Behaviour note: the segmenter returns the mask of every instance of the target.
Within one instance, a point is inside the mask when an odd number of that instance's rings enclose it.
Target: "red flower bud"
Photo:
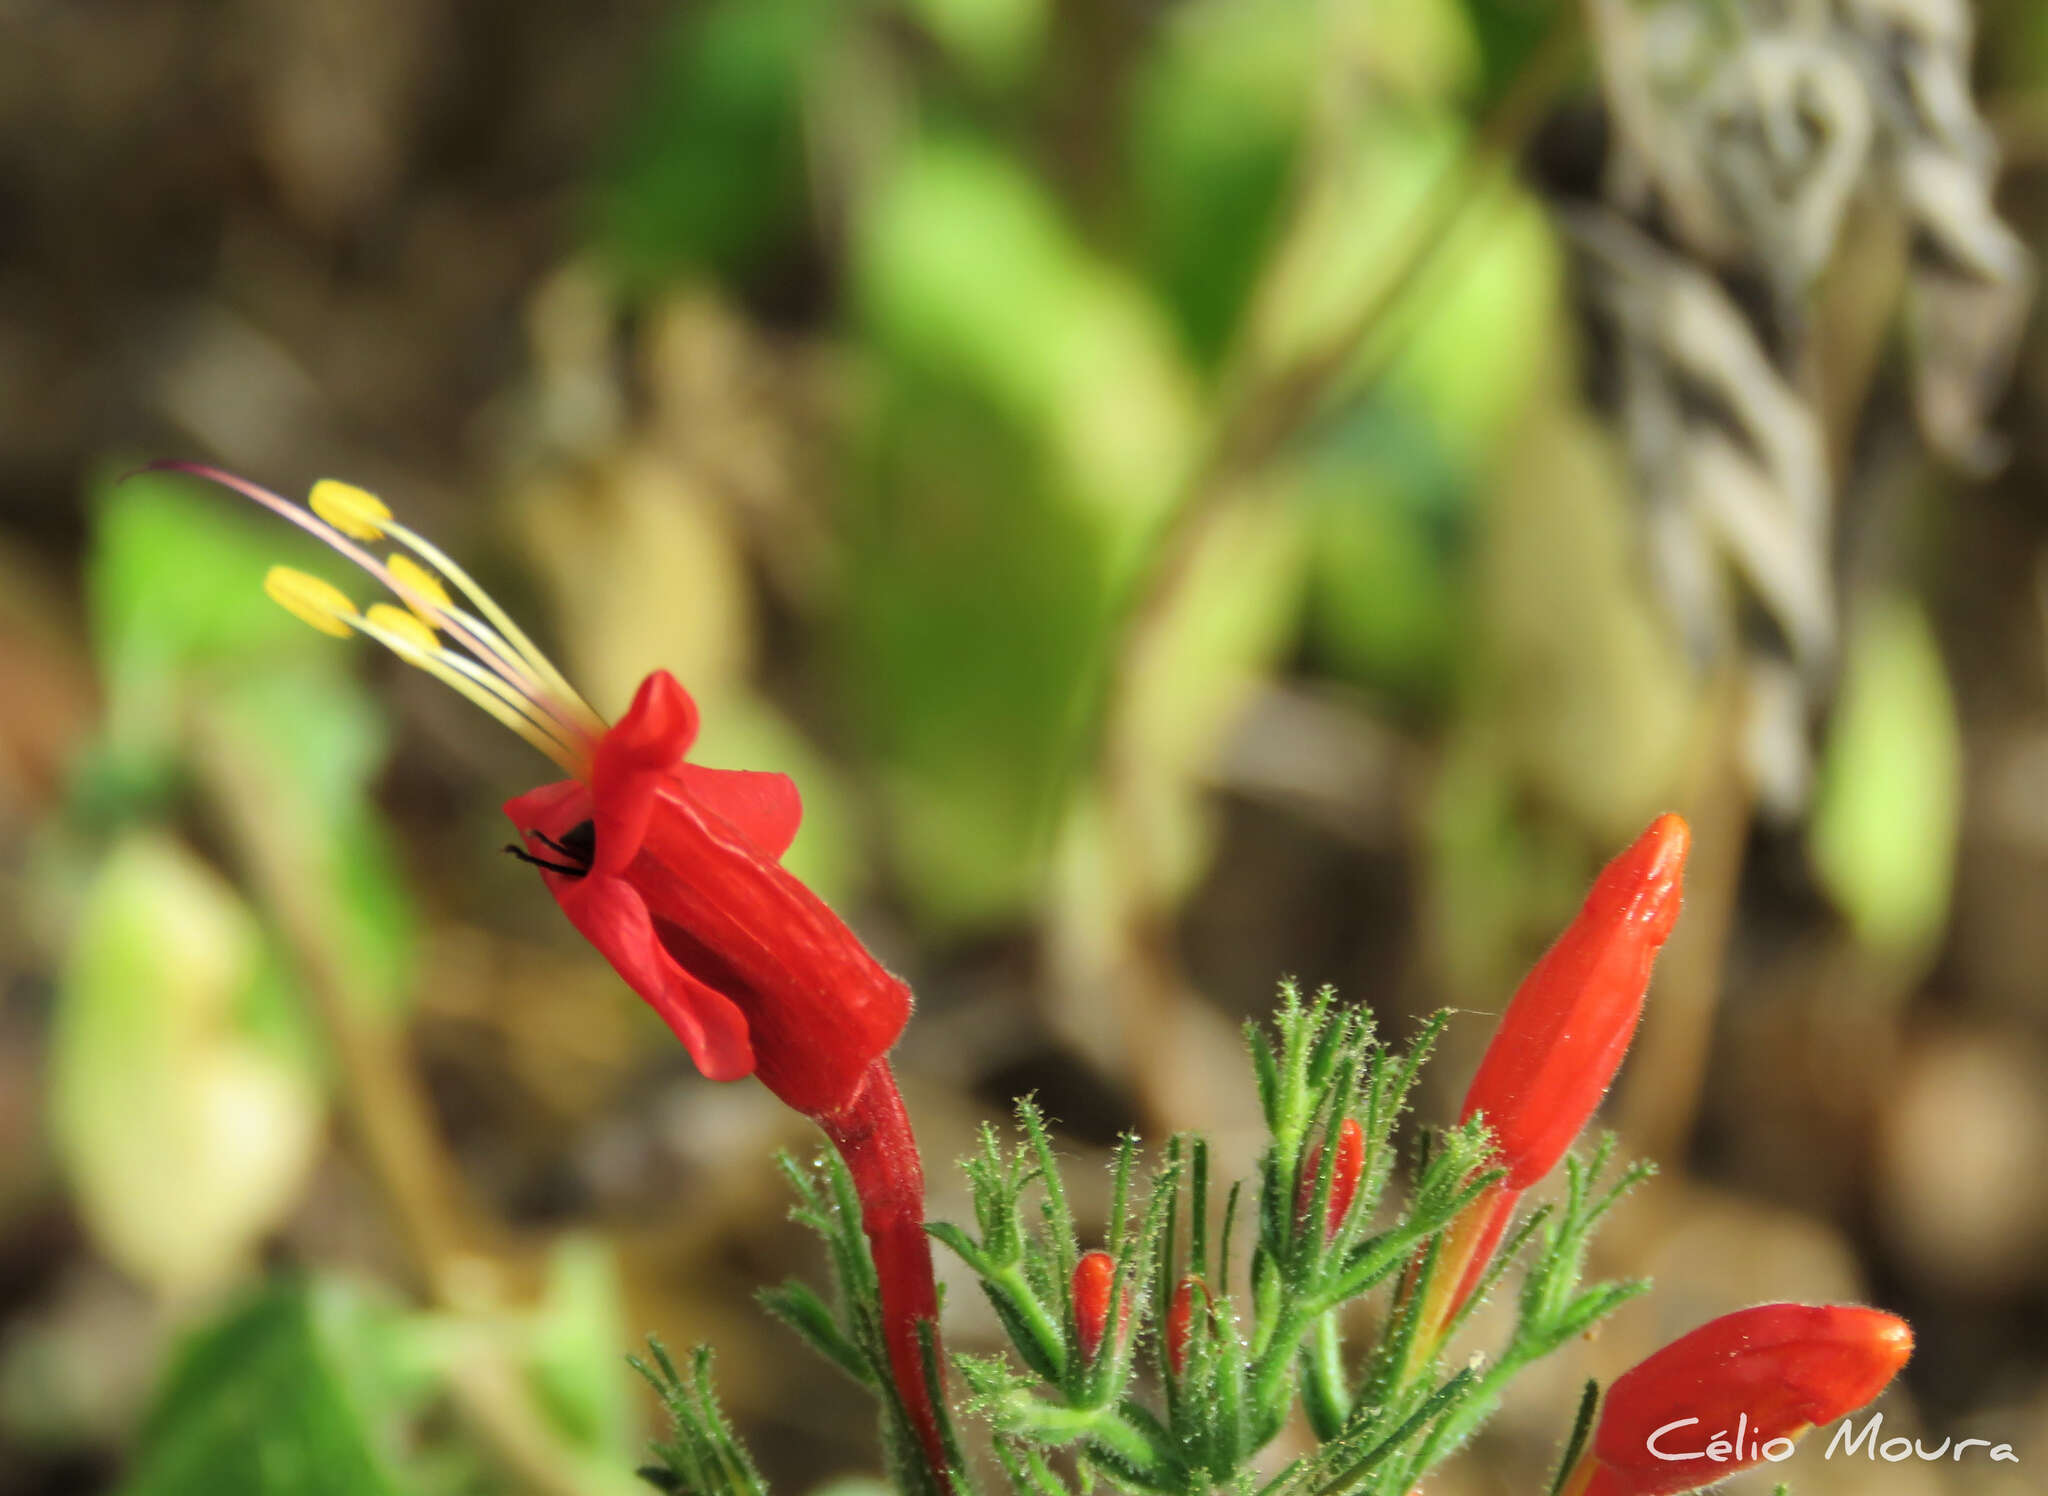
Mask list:
[[[1206,1306],[1209,1301],[1209,1291],[1205,1282],[1197,1276],[1185,1275],[1178,1281],[1173,1292],[1166,1324],[1165,1337],[1168,1366],[1171,1374],[1177,1378],[1184,1372],[1194,1312],[1194,1296],[1199,1291]]]
[[[1091,1250],[1080,1257],[1072,1276],[1072,1293],[1077,1337],[1083,1361],[1092,1361],[1103,1342],[1116,1274],[1116,1261],[1107,1251]],[[1127,1290],[1119,1309],[1118,1334],[1120,1340],[1127,1330],[1132,1310],[1131,1296]]]
[[[1355,1200],[1361,1177],[1365,1148],[1364,1130],[1356,1120],[1346,1117],[1338,1128],[1335,1160],[1332,1165],[1325,1225],[1325,1240],[1335,1237]],[[1322,1165],[1323,1149],[1319,1143],[1312,1146],[1304,1158],[1297,1194],[1295,1216],[1298,1224],[1305,1222],[1312,1204]]]
[[[1602,871],[1576,919],[1529,972],[1504,1014],[1465,1099],[1461,1123],[1482,1112],[1498,1146],[1498,1162],[1508,1170],[1504,1188],[1522,1191],[1552,1170],[1590,1118],[1612,1082],[1635,1028],[1655,957],[1678,917],[1689,829],[1681,817],[1666,813]]]
[[[1832,1421],[1874,1400],[1909,1357],[1913,1342],[1910,1326],[1895,1316],[1864,1307],[1766,1304],[1718,1317],[1659,1350],[1610,1385],[1590,1447],[1565,1489],[1577,1496],[1667,1496],[1709,1484],[1750,1465],[1789,1454],[1789,1443],[1811,1427]]]
[[[1667,812],[1603,869],[1574,921],[1527,974],[1503,1015],[1465,1098],[1460,1123],[1483,1113],[1506,1177],[1468,1205],[1445,1238],[1415,1355],[1433,1355],[1445,1329],[1479,1284],[1525,1190],[1549,1173],[1590,1119],[1614,1078],[1636,1027],[1656,955],[1677,920],[1690,833],[1683,818]]]

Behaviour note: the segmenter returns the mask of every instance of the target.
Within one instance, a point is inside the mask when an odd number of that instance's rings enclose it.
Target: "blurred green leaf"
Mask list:
[[[1469,92],[1483,65],[1483,38],[1475,32],[1475,15],[1463,0],[1405,0],[1399,5],[1380,4],[1346,8],[1346,17],[1357,45],[1377,76],[1410,99],[1452,102]],[[1531,0],[1545,6],[1550,0]]]
[[[147,473],[101,488],[89,575],[96,639],[110,700],[105,738],[86,762],[76,794],[93,820],[116,826],[160,809],[192,764],[226,753],[234,759],[233,792],[251,802],[251,819],[301,854],[361,992],[378,1002],[393,1003],[410,987],[414,921],[384,830],[369,802],[369,787],[388,749],[384,718],[349,672],[353,655],[278,608],[261,590],[271,564],[292,564],[361,588],[321,546],[185,476]],[[270,985],[272,1011],[290,1004],[281,976]]]
[[[1307,350],[1320,350],[1334,330],[1345,326],[1407,266],[1427,209],[1450,175],[1465,169],[1470,131],[1463,120],[1447,110],[1382,104],[1367,109],[1329,148],[1328,158],[1313,176],[1299,206],[1300,226],[1287,237],[1284,255],[1274,264],[1271,301],[1261,308],[1261,357],[1269,367],[1284,367]]]
[[[1844,673],[1819,772],[1808,841],[1814,865],[1826,889],[1866,944],[1895,958],[1920,959],[1930,954],[1946,923],[1959,829],[1962,763],[1961,728],[1939,647],[1923,610],[1910,596],[1892,595],[1873,600],[1858,618],[1847,652]]]
[[[1069,761],[1076,687],[1099,646],[1107,605],[1099,538],[1051,496],[1043,458],[1022,433],[968,391],[898,374],[873,427],[849,544],[849,621],[840,636],[848,653],[845,677],[871,749],[881,761],[899,867],[924,916],[942,924],[970,924],[1005,915],[1030,899]]]
[[[616,1265],[611,1249],[596,1237],[568,1236],[555,1245],[550,1255],[546,1285],[530,1331],[528,1364],[531,1381],[557,1428],[581,1449],[613,1460],[623,1476],[636,1452],[639,1431],[633,1399],[633,1379],[622,1349],[629,1341]]]
[[[1304,211],[1304,228],[1290,238],[1262,328],[1265,359],[1276,366],[1324,348],[1333,334],[1372,312],[1358,346],[1367,395],[1386,388],[1429,412],[1442,442],[1461,463],[1480,468],[1554,365],[1561,339],[1563,266],[1560,251],[1541,204],[1503,179],[1496,164],[1473,159],[1469,127],[1449,111],[1380,109],[1349,137]]]
[[[1553,26],[1576,24],[1570,0],[1463,0],[1470,32],[1479,56],[1482,100],[1497,98],[1519,73]]]
[[[1471,206],[1437,254],[1445,279],[1426,279],[1415,294],[1399,357],[1387,372],[1387,387],[1429,412],[1441,442],[1472,468],[1484,468],[1534,393],[1557,368],[1557,351],[1568,339],[1561,298],[1564,278],[1562,255],[1545,210],[1534,196],[1511,188],[1480,188],[1482,200]]]
[[[910,8],[964,67],[991,86],[1008,86],[1021,80],[1038,57],[1044,43],[1050,0],[907,0]]]
[[[1312,531],[1312,629],[1318,652],[1333,670],[1404,703],[1435,708],[1447,699],[1460,666],[1456,653],[1472,524],[1474,477],[1445,447],[1428,412],[1393,392],[1362,403],[1296,471],[1296,501],[1305,507]]]
[[[958,138],[925,142],[907,153],[875,197],[856,254],[856,297],[863,326],[892,365],[971,391],[1033,448],[1051,488],[1046,498],[1076,510],[1109,542],[1109,564],[1127,567],[1178,490],[1193,456],[1199,416],[1197,392],[1166,321],[1141,285],[1081,244],[1041,186],[1016,163],[990,147]],[[994,464],[984,458],[973,475],[976,482]]]
[[[232,774],[216,785],[216,793],[231,793],[242,802],[240,815],[301,862],[308,887],[322,907],[335,954],[351,974],[351,990],[374,1005],[393,1011],[411,995],[417,921],[387,833],[370,804],[369,785],[387,750],[387,733],[382,719],[356,684],[347,678],[297,672],[251,673],[212,691],[201,709],[209,731],[200,751],[228,756]]]
[[[283,562],[331,578],[339,570],[331,555],[306,536],[243,512],[241,502],[180,475],[143,473],[118,481],[111,474],[95,484],[93,542],[86,577],[94,645],[108,701],[102,740],[80,766],[76,795],[94,821],[117,822],[134,809],[161,802],[176,779],[176,744],[191,682],[199,676],[229,677],[257,664],[341,671],[344,660],[331,644],[271,603],[260,588],[268,567]]]
[[[131,1474],[119,1496],[397,1496],[401,1489],[387,1461],[396,1436],[375,1393],[381,1377],[375,1365],[391,1316],[353,1291],[332,1282],[268,1287],[196,1336],[177,1358],[142,1434]]]
[[[1111,604],[1183,478],[1196,440],[1196,400],[1168,329],[1139,286],[1080,246],[1034,181],[996,151],[955,140],[921,147],[905,159],[873,205],[857,255],[857,304],[876,351],[878,386],[859,433],[849,531],[848,685],[884,771],[902,870],[924,914],[941,923],[969,924],[1008,913],[1034,893],[1072,769],[1082,691],[1099,659]]]
[[[306,657],[321,649],[319,637],[278,608],[259,588],[268,566],[282,562],[333,576],[337,563],[312,540],[261,516],[251,518],[243,501],[184,475],[145,471],[122,480],[108,476],[94,487],[94,538],[87,578],[95,643],[103,670],[120,681],[144,665],[158,673],[272,653]]]
[[[622,129],[594,201],[597,241],[630,285],[657,285],[687,270],[707,267],[741,282],[785,252],[806,221],[808,192],[804,112],[810,68],[836,35],[843,12],[829,0],[727,0],[682,9],[660,46]]]
[[[1166,31],[1138,77],[1132,107],[1131,161],[1140,253],[1196,358],[1208,365],[1221,358],[1229,343],[1280,219],[1312,89],[1320,31],[1313,6],[1239,5],[1203,6]]]
[[[267,956],[259,926],[231,888],[181,845],[157,834],[132,832],[106,860],[89,892],[62,976],[51,1042],[52,1132],[82,1215],[101,1249],[126,1270],[165,1292],[191,1291],[226,1278],[293,1206],[315,1158],[326,1112],[305,1039],[289,1007],[277,1002],[277,969]]]

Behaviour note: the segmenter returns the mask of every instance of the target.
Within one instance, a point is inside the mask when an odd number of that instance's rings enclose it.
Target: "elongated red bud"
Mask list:
[[[1077,1339],[1083,1361],[1092,1361],[1104,1340],[1116,1271],[1115,1260],[1107,1251],[1092,1250],[1080,1256],[1072,1276],[1072,1293]],[[1127,1326],[1131,1308],[1127,1294],[1119,1315],[1119,1334]]]
[[[1654,960],[1678,916],[1690,831],[1682,817],[1666,813],[1603,870],[1574,921],[1529,972],[1504,1014],[1465,1099],[1461,1123],[1482,1112],[1496,1142],[1506,1190],[1523,1191],[1550,1172],[1586,1124],[1611,1084],[1636,1027]]]
[[[1593,1440],[1564,1488],[1578,1496],[1668,1496],[1702,1487],[1763,1461],[1782,1460],[1806,1429],[1828,1423],[1873,1401],[1908,1359],[1914,1342],[1909,1325],[1893,1315],[1858,1306],[1814,1306],[1780,1303],[1740,1310],[1711,1321],[1667,1345],[1615,1380],[1606,1393]]]
[[[1337,1234],[1356,1198],[1362,1172],[1365,1149],[1364,1131],[1357,1121],[1347,1117],[1340,1124],[1337,1135],[1336,1152],[1331,1168],[1330,1190],[1325,1219],[1325,1237],[1328,1241]],[[1295,1216],[1297,1223],[1305,1222],[1311,1208],[1322,1165],[1324,1147],[1319,1143],[1312,1146],[1304,1158],[1297,1195]]]
[[[1208,1286],[1197,1276],[1186,1275],[1179,1280],[1173,1291],[1166,1324],[1165,1336],[1168,1367],[1173,1376],[1177,1377],[1184,1373],[1195,1305],[1195,1294],[1200,1292],[1205,1307],[1209,1300]]]
[[[1422,1360],[1435,1353],[1450,1323],[1480,1284],[1524,1192],[1550,1172],[1586,1125],[1613,1081],[1640,1016],[1654,961],[1678,917],[1690,831],[1682,817],[1667,812],[1603,869],[1574,920],[1524,978],[1498,1025],[1462,1105],[1460,1124],[1482,1113],[1496,1145],[1495,1163],[1507,1173],[1466,1208],[1445,1238],[1414,1355]]]

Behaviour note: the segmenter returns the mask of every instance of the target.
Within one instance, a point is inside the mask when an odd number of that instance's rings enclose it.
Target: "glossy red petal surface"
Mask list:
[[[685,763],[675,770],[675,777],[687,795],[702,810],[722,820],[743,835],[764,857],[779,860],[796,836],[802,817],[801,799],[795,783],[786,775],[768,772],[709,768]]]
[[[747,1021],[737,1005],[679,965],[662,942],[643,899],[627,880],[593,875],[581,878],[543,874],[566,915],[634,991],[653,1006],[689,1052],[700,1071],[711,1080],[737,1080],[756,1070]]]

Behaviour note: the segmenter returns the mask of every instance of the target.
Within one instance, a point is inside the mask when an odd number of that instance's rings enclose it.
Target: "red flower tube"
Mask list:
[[[569,776],[505,803],[523,844],[510,849],[536,867],[569,920],[671,1027],[706,1078],[731,1081],[755,1073],[779,1099],[818,1122],[842,1156],[856,1185],[879,1279],[884,1329],[894,1380],[936,1473],[948,1469],[924,1375],[918,1322],[936,1320],[936,1294],[923,1220],[923,1179],[914,1139],[886,1056],[909,1017],[912,997],[812,891],[779,864],[802,816],[796,787],[780,774],[706,768],[685,761],[699,726],[696,705],[666,670],[649,675],[616,725],[606,725],[495,602],[455,563],[362,490],[329,481],[314,486],[309,511],[234,476],[198,466],[162,463],[224,484],[311,533],[381,582],[398,600],[361,609],[326,581],[279,566],[265,580],[271,597],[316,628],[341,636],[362,633],[456,689],[556,762]],[[382,561],[358,543],[378,540],[403,548]]]
[[[1460,1123],[1482,1114],[1496,1144],[1495,1162],[1507,1175],[1465,1209],[1446,1237],[1417,1346],[1432,1353],[1443,1329],[1476,1288],[1525,1190],[1549,1173],[1587,1124],[1611,1085],[1638,1022],[1655,957],[1678,919],[1690,832],[1683,818],[1667,812],[1602,871],[1573,922],[1527,974],[1503,1015],[1463,1103]]]
[[[1780,1303],[1740,1310],[1710,1321],[1651,1355],[1608,1387],[1592,1440],[1563,1489],[1571,1496],[1666,1496],[1699,1488],[1757,1463],[1784,1459],[1798,1436],[1866,1405],[1884,1389],[1912,1353],[1911,1327],[1895,1316],[1860,1306],[1813,1306]]]

